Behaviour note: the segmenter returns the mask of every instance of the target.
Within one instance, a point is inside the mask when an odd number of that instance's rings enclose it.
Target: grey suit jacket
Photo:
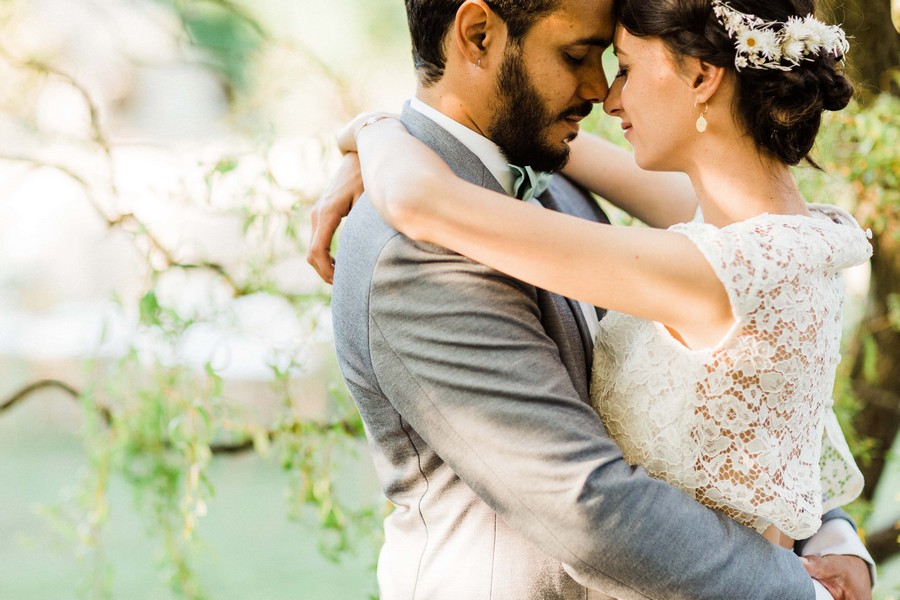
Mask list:
[[[600,598],[813,600],[813,585],[795,556],[625,462],[587,402],[591,343],[581,315],[572,302],[504,275],[440,247],[413,241],[384,224],[364,195],[345,223],[337,259],[332,306],[340,367],[364,421],[375,466],[385,493],[396,508],[385,522],[385,542],[379,559],[378,576],[382,600],[504,600]],[[409,131],[437,152],[461,178],[503,193],[485,166],[453,136],[419,113],[407,108],[402,118]],[[562,210],[590,219],[602,218],[595,204],[572,184],[557,176],[547,194]]]

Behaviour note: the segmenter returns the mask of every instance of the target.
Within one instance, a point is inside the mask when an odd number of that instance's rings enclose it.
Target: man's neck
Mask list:
[[[438,102],[436,106],[418,94],[411,103],[411,108],[420,112],[443,128],[476,155],[487,168],[507,194],[513,195],[514,185],[514,177],[506,159],[499,147],[479,131],[458,118],[466,111],[453,111],[449,114],[441,108],[447,106],[448,102]],[[426,95],[430,100],[434,95]]]
[[[469,104],[460,95],[449,90],[440,83],[434,86],[426,87],[417,85],[416,98],[454,120],[484,137],[490,139],[487,133],[486,128],[478,124],[479,120]]]

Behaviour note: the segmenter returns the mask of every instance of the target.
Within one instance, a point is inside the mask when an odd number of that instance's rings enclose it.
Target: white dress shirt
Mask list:
[[[876,571],[874,561],[860,540],[850,523],[843,519],[832,519],[823,525],[813,537],[809,539],[804,548],[804,555],[847,555],[856,556],[862,559],[868,564],[872,585],[876,580]],[[816,600],[833,600],[832,595],[820,584],[814,580],[816,592]]]
[[[513,195],[514,176],[499,146],[475,131],[449,117],[414,96],[410,101],[410,107],[435,122],[456,138],[480,159],[508,195]],[[842,519],[834,519],[822,525],[820,529],[807,543],[803,551],[808,555],[828,555],[832,554],[853,555],[861,558],[869,565],[870,575],[874,585],[875,577],[875,566],[872,558],[849,523]],[[593,339],[597,332],[598,322],[595,308],[587,303],[579,302]],[[815,580],[816,600],[834,600],[829,592]],[[695,219],[703,220],[699,209]],[[530,203],[541,206],[535,198]]]

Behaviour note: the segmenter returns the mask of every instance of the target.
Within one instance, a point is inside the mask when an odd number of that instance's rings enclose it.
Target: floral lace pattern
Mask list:
[[[841,270],[865,262],[872,252],[865,234],[848,214],[832,207],[816,206],[812,216],[763,215],[719,229],[703,223],[682,224],[670,228],[690,238],[703,253],[726,288],[736,322],[724,339],[712,349],[692,350],[679,343],[661,324],[611,311],[601,322],[595,348],[592,399],[611,436],[618,442],[628,462],[643,465],[651,475],[676,485],[707,505],[760,532],[773,524],[795,540],[811,536],[819,527],[822,513],[855,498],[862,489],[862,478],[831,409],[831,395],[839,354],[844,287]]]

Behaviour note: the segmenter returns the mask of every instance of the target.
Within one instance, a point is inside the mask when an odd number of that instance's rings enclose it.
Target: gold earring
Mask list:
[[[708,103],[704,103],[705,107],[703,111],[700,115],[696,122],[696,129],[700,134],[706,131],[708,124],[705,115],[708,111],[709,108]]]
[[[476,64],[476,68],[480,68],[481,64],[481,58],[478,58]]]

